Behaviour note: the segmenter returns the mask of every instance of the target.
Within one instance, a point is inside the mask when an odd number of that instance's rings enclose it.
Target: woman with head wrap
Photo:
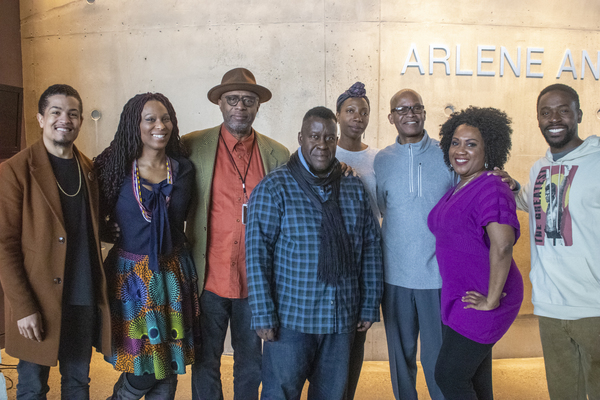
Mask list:
[[[340,133],[335,158],[356,170],[370,195],[371,205],[375,215],[379,220],[380,214],[376,200],[376,191],[375,174],[373,166],[375,157],[379,149],[370,147],[362,141],[365,131],[369,124],[370,102],[366,95],[365,84],[357,82],[338,97],[336,107],[336,115],[339,125]]]
[[[371,207],[375,215],[379,220],[380,214],[376,200],[376,187],[374,167],[374,159],[379,150],[371,147],[361,141],[369,122],[370,103],[363,83],[357,82],[338,97],[336,107],[336,116],[339,124],[340,134],[336,151],[336,158],[356,170],[370,197]],[[361,371],[364,355],[364,345],[366,338],[366,330],[362,327],[358,327],[351,351],[348,382],[346,392],[346,400],[353,399]]]

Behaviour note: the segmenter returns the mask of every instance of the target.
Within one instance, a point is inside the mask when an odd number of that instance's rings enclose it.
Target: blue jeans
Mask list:
[[[354,332],[343,334],[307,334],[279,327],[277,341],[264,343],[263,366],[263,384],[261,400],[295,400],[300,398],[305,381],[309,381],[308,400],[339,400],[343,399],[348,378],[348,371],[350,352],[354,337]]]
[[[442,342],[442,327],[440,307],[440,289],[411,289],[385,283],[382,305],[383,317],[388,345],[388,349],[391,379],[395,399],[417,400],[416,380],[417,376],[417,365],[416,361],[418,337],[421,336],[421,362],[430,396],[434,400],[440,400],[444,398],[435,380],[435,367]]]
[[[353,400],[354,398],[361,372],[364,358],[364,350],[367,332],[362,332],[356,331],[350,354],[348,379],[346,391],[344,398],[346,400]]]
[[[61,399],[89,399],[89,368],[94,338],[97,333],[95,321],[96,321],[95,306],[67,306],[62,308],[61,334],[58,358],[61,377]],[[18,374],[17,395],[17,400],[44,400],[49,390],[48,381],[50,367],[20,360],[17,367]]]
[[[234,352],[234,400],[257,400],[261,374],[262,343],[256,332],[250,328],[251,318],[251,311],[247,299],[230,299],[221,297],[204,289],[201,295],[200,300],[201,313],[200,318],[201,340],[200,349],[195,362],[192,366],[192,399],[197,400],[223,400],[223,395],[220,374],[221,357],[223,353],[228,323],[230,322],[232,345]]]

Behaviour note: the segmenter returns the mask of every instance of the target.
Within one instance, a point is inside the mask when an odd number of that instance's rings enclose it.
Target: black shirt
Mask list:
[[[88,306],[94,305],[94,280],[99,267],[96,249],[89,210],[88,194],[86,188],[85,177],[75,158],[64,159],[48,154],[57,181],[66,232],[66,243],[67,247],[64,278],[63,303],[71,305]]]

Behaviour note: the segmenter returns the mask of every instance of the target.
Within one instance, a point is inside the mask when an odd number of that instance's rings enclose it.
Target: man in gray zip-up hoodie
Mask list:
[[[455,181],[454,175],[445,164],[438,141],[430,138],[424,128],[426,116],[421,96],[413,90],[404,89],[394,95],[390,101],[391,111],[388,118],[398,131],[396,142],[377,153],[374,164],[377,187],[377,201],[383,216],[382,237],[385,288],[382,306],[387,339],[393,391],[396,399],[417,399],[416,382],[417,368],[416,359],[418,334],[421,333],[421,360],[429,392],[433,400],[444,399],[434,380],[434,370],[442,340],[442,326],[440,314],[440,292],[442,283],[435,254],[435,239],[427,226],[428,214]]]

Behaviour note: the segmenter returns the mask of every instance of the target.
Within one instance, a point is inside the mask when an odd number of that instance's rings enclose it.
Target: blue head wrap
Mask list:
[[[356,82],[346,91],[339,96],[337,100],[336,107],[337,112],[340,112],[342,104],[349,98],[364,98],[370,109],[370,103],[368,98],[366,95],[365,85],[360,82]]]

